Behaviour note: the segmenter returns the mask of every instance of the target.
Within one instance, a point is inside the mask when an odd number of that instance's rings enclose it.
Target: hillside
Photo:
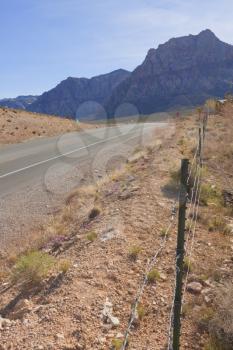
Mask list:
[[[36,101],[37,97],[38,96],[34,96],[28,95],[30,96],[19,96],[15,98],[9,98],[1,99],[0,102],[0,106],[9,108],[14,109],[25,109],[32,103]]]
[[[39,96],[38,99],[27,108],[30,111],[49,114],[76,118],[78,109],[82,103],[91,102],[97,103],[103,105],[109,97],[114,89],[126,78],[129,76],[130,72],[120,69],[119,70],[106,74],[94,77],[90,79],[84,78],[74,78],[70,77],[63,81],[53,89]],[[98,114],[93,117],[104,119],[103,111],[93,110]],[[77,114],[79,118],[85,119],[85,115],[89,112],[82,111],[81,115]]]
[[[233,46],[220,41],[210,30],[205,30],[197,35],[192,35],[171,39],[166,43],[161,45],[156,49],[150,49],[143,63],[133,71],[130,77],[123,82],[115,89],[106,106],[109,115],[111,116],[119,105],[123,103],[130,103],[136,106],[141,113],[146,114],[158,111],[163,111],[172,108],[177,108],[181,106],[194,106],[202,104],[208,98],[212,96],[219,97],[223,97],[225,93],[231,89],[231,83],[233,79]]]
[[[86,128],[91,126],[81,123],[77,124],[74,120],[63,118],[63,119],[52,116],[33,113],[22,110],[4,108],[0,108],[0,146],[5,144],[16,143],[24,141],[30,139],[39,137],[52,136],[62,134],[71,131],[79,130],[82,126]]]
[[[27,232],[22,233],[20,247],[27,252],[22,261],[17,250],[12,245],[9,253],[2,254],[1,276],[4,283],[1,292],[0,312],[4,317],[0,332],[2,348],[32,349],[91,350],[120,350],[133,305],[150,259],[160,248],[171,220],[171,210],[178,192],[177,179],[181,158],[194,159],[198,132],[199,114],[174,119],[166,129],[157,130],[145,148],[137,149],[124,166],[93,184],[84,183],[64,200],[64,209],[49,219],[47,224],[31,234],[29,243]],[[195,231],[189,229],[191,217],[187,217],[187,241],[194,240],[193,251],[185,266],[189,266],[188,283],[182,314],[181,350],[232,349],[233,340],[232,285],[233,218],[232,203],[224,207],[222,191],[232,187],[233,164],[232,121],[233,106],[230,102],[225,104],[220,113],[209,117],[203,154],[204,166],[202,170],[202,193]],[[171,306],[173,298],[177,225],[177,216],[167,236],[166,244],[156,260],[154,273],[145,289],[137,309],[137,317],[132,326],[129,338],[129,350],[159,350],[167,348]],[[29,246],[39,250],[36,260],[28,252]],[[226,345],[217,348],[213,344],[213,339]],[[15,284],[9,285],[11,275]]]

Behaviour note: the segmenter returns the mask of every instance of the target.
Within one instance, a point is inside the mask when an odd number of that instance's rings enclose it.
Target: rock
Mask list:
[[[103,320],[105,323],[109,323],[109,322],[115,327],[119,326],[120,322],[118,318],[113,316],[113,306],[111,302],[110,302],[107,297],[106,299],[103,310],[101,316]]]
[[[149,114],[157,111],[166,110],[174,106],[178,106],[186,105],[188,101],[196,104],[204,102],[211,88],[213,95],[217,94],[218,88],[222,91],[227,90],[227,83],[225,76],[233,77],[232,67],[228,63],[233,57],[233,47],[221,41],[209,30],[205,30],[196,35],[191,35],[178,38],[173,38],[161,45],[159,45],[157,49],[153,48],[150,49],[143,63],[139,66],[114,90],[105,107],[109,115],[113,115],[117,107],[123,104],[130,103],[135,106],[143,114]],[[122,115],[128,116],[129,112],[127,108],[121,111]],[[223,71],[216,75],[216,71],[220,64]],[[207,68],[204,73],[202,69],[203,65]]]
[[[104,242],[112,239],[118,236],[119,235],[119,231],[112,227],[110,227],[110,228],[102,232],[100,236],[100,240]]]
[[[165,281],[167,280],[167,276],[163,273],[160,273],[160,280]]]
[[[133,195],[133,193],[128,190],[126,190],[124,191],[118,195],[118,198],[122,200],[125,200],[131,198]]]
[[[64,340],[64,334],[62,333],[57,333],[55,336],[56,339],[59,340]]]
[[[202,290],[202,285],[198,282],[192,282],[187,285],[187,289],[190,293],[195,294],[200,294]]]
[[[124,338],[124,334],[120,333],[117,333],[116,336],[117,340],[118,339]]]
[[[109,315],[109,318],[113,326],[115,327],[119,326],[120,322],[118,318],[111,315]]]
[[[208,305],[210,305],[212,303],[212,299],[207,295],[205,295],[204,298],[205,303]]]
[[[7,327],[11,325],[11,321],[9,319],[3,318],[0,316],[0,329],[2,329]]]

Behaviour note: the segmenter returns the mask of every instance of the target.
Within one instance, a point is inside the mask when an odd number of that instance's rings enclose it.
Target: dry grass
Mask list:
[[[226,285],[220,289],[216,302],[217,306],[216,312],[214,316],[209,323],[209,332],[213,343],[216,347],[216,349],[221,350],[229,350],[233,349],[233,306],[232,302],[233,298],[233,283]]]
[[[66,274],[64,273],[67,273],[71,266],[71,262],[69,260],[65,259],[64,259],[60,261],[59,262],[59,269],[62,273]]]

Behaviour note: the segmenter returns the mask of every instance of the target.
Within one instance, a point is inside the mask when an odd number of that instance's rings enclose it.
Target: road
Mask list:
[[[46,214],[63,201],[66,194],[75,187],[79,186],[84,180],[88,179],[92,181],[99,177],[103,176],[107,168],[109,161],[115,158],[126,158],[137,146],[145,143],[158,127],[163,127],[164,123],[147,123],[143,124],[124,124],[116,126],[84,130],[55,137],[38,139],[19,144],[6,146],[0,150],[0,234],[4,233],[15,234],[28,226],[28,220],[31,224],[40,222],[40,216]]]

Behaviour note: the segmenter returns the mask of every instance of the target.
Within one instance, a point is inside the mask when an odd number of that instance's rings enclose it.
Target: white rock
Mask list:
[[[111,302],[110,302],[107,297],[106,299],[103,310],[101,316],[103,318],[104,322],[108,322],[112,323],[113,326],[116,327],[120,324],[120,322],[118,318],[113,316],[113,306]]]
[[[2,329],[11,325],[11,321],[9,319],[3,318],[0,316],[0,329]]]
[[[64,338],[64,334],[60,333],[57,333],[55,336],[56,339],[59,340],[63,340]]]
[[[202,285],[198,282],[192,282],[187,285],[187,290],[191,293],[196,294],[200,294],[202,290]]]

